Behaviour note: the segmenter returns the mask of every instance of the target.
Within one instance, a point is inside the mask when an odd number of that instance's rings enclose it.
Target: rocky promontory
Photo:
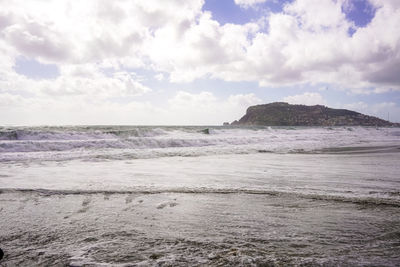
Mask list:
[[[303,105],[294,105],[283,102],[276,102],[274,103],[252,106],[248,108],[245,115],[238,121],[234,121],[231,125],[249,125],[272,126],[367,126],[390,127],[394,126],[399,127],[400,123],[394,123],[371,116],[365,115],[351,110],[330,108],[320,105],[309,106]]]

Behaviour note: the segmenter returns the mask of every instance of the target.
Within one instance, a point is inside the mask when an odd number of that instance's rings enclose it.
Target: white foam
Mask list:
[[[284,153],[291,152],[307,152],[327,148],[347,146],[362,146],[395,145],[400,143],[400,136],[395,128],[381,129],[357,127],[353,127],[351,132],[346,127],[330,128],[247,128],[210,128],[210,134],[204,134],[199,127],[186,127],[164,128],[156,127],[119,129],[119,128],[108,127],[100,129],[92,128],[82,130],[74,128],[68,129],[10,129],[1,131],[3,139],[6,133],[21,131],[17,140],[11,140],[9,134],[6,140],[0,140],[0,161],[27,160],[65,160],[81,158],[97,160],[102,158],[106,159],[141,158],[177,156],[195,156],[211,154],[224,154],[268,152]]]

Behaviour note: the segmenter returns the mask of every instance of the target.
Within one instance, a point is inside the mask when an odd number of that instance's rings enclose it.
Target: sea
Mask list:
[[[400,128],[352,127],[270,127],[218,126],[58,126],[12,127],[2,126],[0,130],[0,247],[4,253],[0,266],[400,266]]]

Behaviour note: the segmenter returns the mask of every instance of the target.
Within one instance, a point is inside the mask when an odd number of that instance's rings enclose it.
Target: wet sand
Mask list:
[[[0,194],[0,208],[2,216],[0,223],[0,238],[5,257],[2,261],[2,266],[103,266],[164,265],[168,266],[229,265],[254,266],[264,264],[271,266],[295,265],[316,266],[344,265],[361,266],[395,266],[400,264],[400,218],[399,207],[392,206],[341,202],[300,198],[296,196],[235,193],[226,194],[214,193],[158,193],[152,194],[116,193],[48,194],[37,192],[16,192],[8,191]]]

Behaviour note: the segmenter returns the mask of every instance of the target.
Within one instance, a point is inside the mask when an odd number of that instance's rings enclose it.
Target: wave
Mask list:
[[[354,153],[365,153],[400,152],[399,137],[396,129],[355,128],[350,132],[345,128],[297,127],[293,129],[285,127],[235,127],[229,128],[225,127],[175,126],[149,127],[125,126],[71,126],[67,127],[26,127],[0,128],[0,162],[32,160],[63,160],[80,159],[84,160],[113,159],[126,159],[179,156],[201,156],[211,154],[283,153],[347,154]]]
[[[250,189],[226,188],[216,189],[218,188],[169,188],[165,189],[149,188],[141,188],[126,190],[64,190],[42,189],[7,188],[0,188],[0,193],[20,193],[37,194],[46,196],[59,195],[90,195],[99,194],[114,195],[137,194],[163,194],[167,193],[186,194],[237,194],[260,195],[265,195],[273,197],[295,198],[299,198],[320,201],[351,203],[359,205],[374,206],[385,206],[400,207],[400,199],[398,198],[359,197],[355,196],[332,195],[320,194],[313,194],[297,192],[278,191],[274,190]]]
[[[163,148],[186,147],[199,147],[223,145],[243,145],[259,143],[262,140],[255,138],[196,138],[192,139],[188,138],[140,138],[110,139],[88,140],[80,140],[70,141],[72,140],[32,141],[4,142],[0,142],[0,152],[28,152],[51,151],[62,151],[78,149],[146,149]]]
[[[0,140],[8,140],[12,141],[21,140],[79,140],[102,139],[110,139],[120,137],[151,137],[165,134],[165,131],[159,128],[152,129],[150,128],[130,128],[126,129],[112,128],[103,128],[99,129],[95,127],[93,128],[76,128],[66,129],[58,128],[20,129],[4,129],[0,130]]]
[[[59,162],[63,161],[78,160],[91,162],[117,160],[150,159],[166,157],[195,157],[215,155],[249,154],[264,153],[250,146],[234,146],[230,147],[214,146],[207,146],[203,147],[176,147],[164,148],[142,149],[117,149],[95,150],[77,150],[57,151],[59,152],[51,151],[0,153],[0,162],[6,163],[41,161],[55,161]]]
[[[0,140],[18,141],[19,140],[79,140],[102,139],[124,138],[137,137],[152,137],[166,135],[178,136],[190,134],[201,135],[205,133],[212,135],[228,135],[241,136],[254,135],[259,136],[267,133],[276,132],[292,134],[298,130],[308,132],[317,130],[317,132],[331,134],[330,132],[347,132],[346,128],[340,128],[330,127],[326,128],[298,127],[255,127],[221,127],[215,126],[211,127],[191,126],[162,126],[158,127],[148,126],[69,126],[29,127],[14,127],[8,128],[0,126]],[[399,136],[399,131],[391,131],[391,136]],[[368,128],[357,128],[357,132],[364,131],[368,131]]]
[[[400,152],[400,145],[383,145],[381,146],[363,146],[341,147],[332,147],[314,150],[310,152],[304,151],[302,152],[305,153],[326,154],[360,154],[369,153],[367,154],[376,153],[384,153],[382,152],[391,153]]]
[[[36,151],[0,153],[0,162],[7,163],[19,162],[50,161],[55,161],[59,162],[63,161],[78,160],[91,162],[117,160],[150,159],[168,157],[196,157],[216,155],[261,154],[267,153],[276,154],[304,154],[308,155],[315,154],[346,154],[348,155],[362,153],[400,153],[400,147],[396,146],[395,147],[389,146],[386,148],[380,148],[375,150],[371,149],[367,151],[358,152],[358,148],[354,148],[354,152],[347,150],[344,152],[334,152],[309,151],[302,149],[286,149],[282,148],[260,149],[257,144],[224,146],[225,145],[213,146],[209,144],[206,146],[181,146],[146,149],[114,149],[110,148],[100,149],[82,149],[70,150],[70,147],[66,150],[52,151]]]

